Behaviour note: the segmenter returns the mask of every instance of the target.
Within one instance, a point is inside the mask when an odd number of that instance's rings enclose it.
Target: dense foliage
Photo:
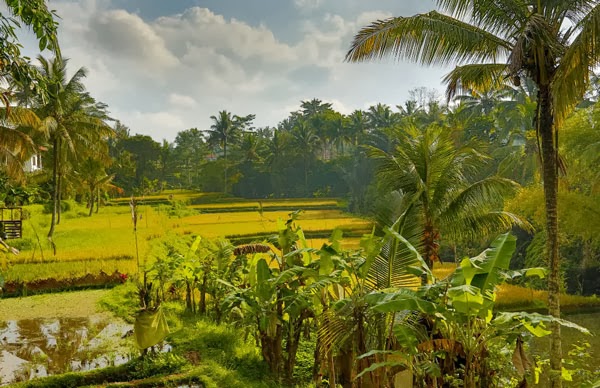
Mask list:
[[[410,99],[395,107],[379,104],[345,115],[317,98],[300,102],[300,108],[273,127],[254,128],[255,114],[239,115],[223,110],[211,117],[211,128],[182,129],[171,142],[131,133],[127,126],[109,117],[108,108],[85,91],[85,68],[66,78],[68,60],[61,57],[55,35],[56,25],[43,1],[6,1],[11,14],[33,28],[41,49],[53,49],[54,58],[39,57],[36,66],[21,58],[13,19],[0,15],[0,153],[3,158],[0,199],[7,206],[44,201],[51,216],[48,235],[50,242],[69,198],[87,204],[89,217],[113,196],[143,196],[170,188],[183,188],[248,198],[346,197],[349,211],[371,217],[376,225],[356,250],[342,249],[338,230],[320,249],[308,248],[294,213],[270,238],[239,247],[224,239],[176,236],[154,241],[153,249],[138,267],[141,306],[157,308],[166,300],[183,301],[188,312],[224,325],[227,321],[255,342],[272,379],[288,386],[298,382],[298,364],[306,363],[305,350],[312,352],[312,379],[316,384],[374,386],[390,386],[398,373],[407,371],[422,386],[522,386],[537,379],[545,364],[533,365],[527,357],[523,336],[544,336],[553,327],[555,350],[561,350],[559,325],[574,326],[559,318],[558,287],[579,294],[600,293],[599,187],[600,107],[594,83],[581,103],[596,56],[598,7],[591,1],[554,1],[543,7],[541,2],[438,1],[454,18],[438,12],[377,22],[359,32],[348,58],[354,60],[372,59],[390,53],[429,64],[454,60],[496,62],[498,51],[507,54],[508,62],[459,66],[448,75],[449,97],[445,104],[435,92],[421,88],[409,91]],[[549,289],[551,315],[498,312],[495,308],[496,286],[506,281]],[[559,352],[551,353],[554,386],[572,378],[572,371],[561,366]],[[431,270],[443,260],[456,262],[456,269],[443,279],[436,279]],[[22,166],[32,157],[43,160],[44,169],[26,174]],[[171,215],[181,217],[187,208],[172,201]],[[573,29],[562,30],[564,18],[574,21]],[[557,124],[561,125],[561,143],[557,143]],[[132,198],[134,229],[138,218]],[[543,267],[550,267],[550,283]]]

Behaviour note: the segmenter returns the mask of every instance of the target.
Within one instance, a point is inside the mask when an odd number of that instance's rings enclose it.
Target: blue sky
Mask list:
[[[408,63],[385,63],[351,64],[343,62],[344,55],[359,28],[377,19],[392,16],[405,16],[434,9],[431,0],[252,0],[51,0],[50,5],[61,17],[60,37],[63,54],[70,58],[71,72],[84,65],[90,71],[86,83],[89,91],[98,99],[108,104],[112,115],[131,128],[132,133],[149,134],[157,140],[173,140],[177,132],[192,127],[206,129],[211,125],[210,117],[225,109],[239,115],[256,114],[255,126],[275,125],[299,106],[301,100],[316,98],[332,103],[337,110],[346,113],[380,102],[394,106],[406,100],[410,89],[423,86],[443,91],[440,81],[448,69],[424,68]],[[32,37],[25,37],[26,47],[31,47]]]

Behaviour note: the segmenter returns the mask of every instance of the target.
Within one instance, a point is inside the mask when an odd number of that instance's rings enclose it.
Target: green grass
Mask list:
[[[93,315],[106,315],[106,312],[101,312],[98,304],[100,300],[110,294],[110,290],[86,290],[88,291],[70,292],[66,292],[31,296],[24,298],[10,298],[0,299],[0,317],[4,320],[15,320],[49,318],[72,318],[89,317]]]

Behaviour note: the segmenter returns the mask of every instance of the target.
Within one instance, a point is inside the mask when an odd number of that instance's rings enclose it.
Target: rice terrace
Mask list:
[[[357,388],[451,388],[600,387],[600,0],[465,0],[328,2],[317,0],[140,1],[0,0],[0,387]]]

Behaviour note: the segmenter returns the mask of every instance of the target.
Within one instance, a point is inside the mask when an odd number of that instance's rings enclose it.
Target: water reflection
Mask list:
[[[2,384],[27,380],[33,378],[73,371],[82,371],[125,363],[133,351],[130,339],[124,337],[133,327],[124,323],[117,323],[102,319],[74,318],[60,318],[56,319],[34,319],[0,322],[0,378]]]

